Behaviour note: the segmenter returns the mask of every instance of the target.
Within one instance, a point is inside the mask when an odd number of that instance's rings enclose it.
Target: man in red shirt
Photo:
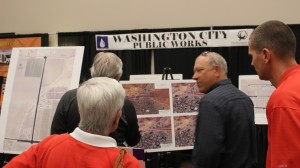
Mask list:
[[[269,99],[266,110],[268,122],[268,148],[266,164],[266,168],[298,168],[300,165],[300,102],[300,67],[295,60],[296,46],[296,39],[291,29],[285,24],[279,21],[273,20],[271,21],[267,21],[256,28],[251,35],[249,41],[249,54],[252,58],[252,62],[251,64],[255,69],[261,80],[269,80],[276,88]]]
[[[80,117],[80,122],[78,127],[70,134],[52,135],[46,138],[39,143],[30,147],[29,149],[12,159],[5,167],[6,168],[18,167],[19,168],[61,168],[70,167],[109,168],[107,167],[115,168],[119,167],[130,168],[141,168],[142,166],[138,160],[130,154],[125,152],[117,147],[117,142],[112,138],[107,135],[116,130],[120,118],[125,97],[125,92],[122,86],[117,80],[105,77],[95,77],[85,82],[77,91],[77,98]]]

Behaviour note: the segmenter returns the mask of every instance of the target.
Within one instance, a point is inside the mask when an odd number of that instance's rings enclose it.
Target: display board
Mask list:
[[[146,152],[153,152],[179,150],[192,149],[195,141],[194,135],[199,102],[204,95],[205,94],[199,92],[195,80],[156,80],[158,81],[151,80],[149,81],[121,81],[122,84],[126,91],[127,96],[133,103],[137,113],[139,126],[142,136],[140,142],[134,147],[145,149]]]
[[[78,87],[84,48],[82,47],[34,47],[30,48],[14,48],[12,54],[8,75],[0,119],[0,152],[15,154],[18,154],[24,151],[33,144],[38,142],[50,134],[50,128],[53,116],[57,105],[62,95],[68,90]]]
[[[0,110],[3,99],[6,81],[8,71],[9,63],[10,62],[12,49],[16,47],[41,47],[42,43],[42,38],[40,37],[23,37],[19,38],[0,38],[0,86],[1,90],[0,97]]]
[[[255,120],[255,124],[262,124],[266,125],[268,124],[266,116],[266,106],[270,96],[275,89],[275,87],[268,81],[260,80],[258,76],[259,75],[240,75],[239,78],[239,89],[241,90],[249,96],[252,100],[254,104]]]

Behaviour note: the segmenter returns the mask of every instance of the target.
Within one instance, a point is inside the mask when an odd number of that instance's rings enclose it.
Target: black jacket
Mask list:
[[[51,127],[51,134],[55,134],[70,133],[79,125],[80,119],[77,102],[76,95],[77,89],[73,89],[65,93],[60,100],[55,113],[54,116]],[[117,141],[118,146],[124,146],[124,142],[126,142],[128,146],[134,146],[140,141],[141,135],[139,131],[139,127],[138,125],[136,112],[134,107],[131,101],[126,97],[125,99],[121,117],[119,121],[118,127],[116,131],[109,135]]]

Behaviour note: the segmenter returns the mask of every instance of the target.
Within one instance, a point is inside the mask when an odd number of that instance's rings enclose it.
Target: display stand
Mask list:
[[[168,75],[172,76],[171,77],[171,80],[174,80],[172,73],[172,71],[170,67],[164,67],[163,71],[162,80],[168,80]]]

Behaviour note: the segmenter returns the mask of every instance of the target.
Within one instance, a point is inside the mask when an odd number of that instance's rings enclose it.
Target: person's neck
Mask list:
[[[271,77],[270,81],[274,87],[275,86],[277,89],[278,83],[279,81],[282,76],[286,71],[288,69],[292,66],[297,65],[297,63],[295,59],[291,59],[289,60],[284,62],[279,60],[279,62],[278,60],[275,64],[274,63],[272,68],[271,66]]]

